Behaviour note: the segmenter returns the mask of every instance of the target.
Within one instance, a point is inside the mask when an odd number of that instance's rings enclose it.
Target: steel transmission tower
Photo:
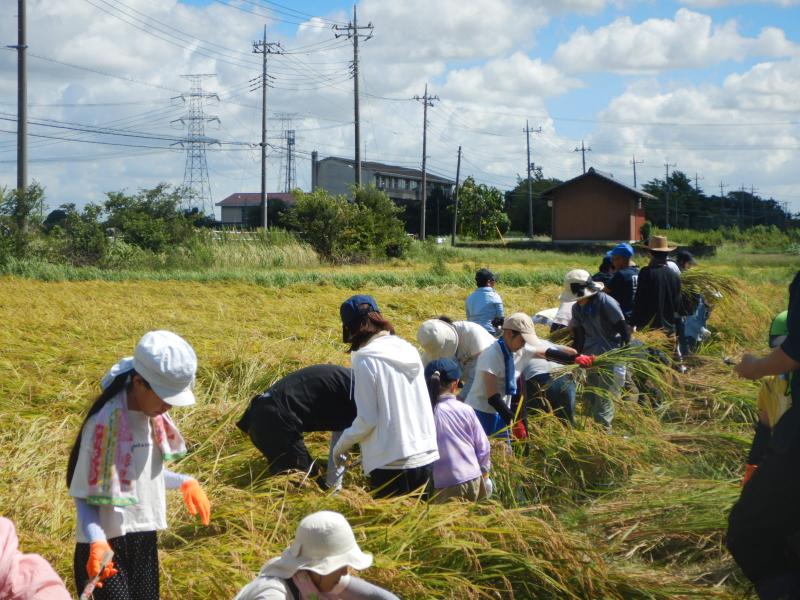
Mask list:
[[[204,110],[206,102],[211,99],[219,100],[218,94],[203,92],[202,79],[216,76],[213,74],[192,74],[180,76],[190,81],[190,91],[177,97],[186,102],[188,99],[188,113],[174,122],[181,122],[187,129],[186,139],[180,143],[186,148],[186,158],[183,184],[185,209],[196,208],[204,214],[213,215],[214,210],[207,165],[206,148],[208,144],[220,144],[217,139],[210,138],[205,135],[205,124],[211,122],[220,122],[218,117],[206,115]]]
[[[285,192],[291,192],[296,186],[296,169],[294,153],[295,149],[295,129],[290,129],[286,131],[286,157],[285,180]]]

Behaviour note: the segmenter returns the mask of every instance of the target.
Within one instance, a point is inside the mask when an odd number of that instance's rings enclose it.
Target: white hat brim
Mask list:
[[[346,566],[358,570],[362,570],[371,566],[373,561],[373,555],[363,552],[357,545],[347,552],[329,557],[316,561],[309,561],[300,556],[294,556],[288,547],[281,556],[271,560],[264,567],[261,572],[262,575],[288,579],[294,576],[298,570],[309,570],[321,575],[326,575]]]
[[[190,386],[178,391],[160,386],[150,384],[152,389],[162,401],[172,406],[183,407],[194,405],[197,402],[195,396]]]

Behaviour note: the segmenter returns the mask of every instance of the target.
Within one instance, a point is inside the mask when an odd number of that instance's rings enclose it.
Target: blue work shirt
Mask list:
[[[599,292],[583,305],[576,302],[572,310],[572,327],[583,327],[585,334],[585,340],[582,352],[586,354],[598,355],[620,347],[622,343],[617,327],[620,321],[624,321],[624,316],[619,304],[614,298],[603,292]]]
[[[491,322],[495,317],[504,317],[504,311],[502,299],[496,291],[490,286],[486,286],[478,288],[470,294],[466,300],[466,310],[467,320],[480,325],[493,335],[496,333],[496,328],[492,326]]]

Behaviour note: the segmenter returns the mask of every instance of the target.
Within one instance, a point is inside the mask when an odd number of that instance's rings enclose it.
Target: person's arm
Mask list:
[[[344,430],[334,449],[334,456],[339,456],[345,454],[356,444],[367,437],[377,425],[378,413],[376,393],[377,377],[367,360],[360,359],[354,366],[354,395],[356,404],[357,414],[351,426]]]
[[[585,343],[586,337],[585,333],[585,329],[580,325],[575,324],[571,325],[572,336],[573,338],[573,345],[578,353],[582,353]]]
[[[760,358],[750,354],[745,354],[734,368],[734,371],[742,378],[754,380],[771,375],[777,375],[790,372],[800,368],[800,360],[794,358],[785,352],[783,346],[775,349],[769,354]]]
[[[504,307],[502,299],[499,294],[495,293],[496,302],[495,305],[495,317],[500,318],[504,318]]]
[[[164,476],[165,488],[169,490],[180,489],[183,483],[193,478],[187,475],[174,472],[164,468],[162,472]]]
[[[616,331],[620,334],[621,340],[623,346],[630,344],[630,329],[627,323],[624,318],[615,324]]]
[[[503,400],[503,395],[498,392],[498,376],[489,372],[481,372],[480,374],[484,379],[487,401],[489,405],[497,411],[507,425],[513,420],[513,415],[508,407]]]
[[[86,539],[91,543],[99,541],[106,541],[106,535],[101,525],[98,506],[88,504],[84,498],[74,498],[78,518],[78,522]]]
[[[565,346],[559,346],[555,348],[546,348],[542,353],[541,349],[538,354],[543,358],[549,361],[556,362],[560,364],[573,364],[578,353],[575,349]]]
[[[471,414],[473,446],[482,474],[488,473],[491,468],[491,449],[488,437],[473,410]]]
[[[752,442],[747,461],[748,465],[758,465],[766,455],[771,441],[772,431],[769,426],[759,421],[756,426],[755,430],[755,434]]]

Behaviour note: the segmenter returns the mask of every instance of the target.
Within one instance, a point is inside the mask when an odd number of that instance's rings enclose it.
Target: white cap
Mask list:
[[[197,360],[194,350],[183,338],[169,331],[159,330],[146,333],[139,341],[135,349],[133,361],[133,368],[150,386],[161,400],[173,406],[189,406],[195,403],[195,397],[192,390],[194,384],[197,367]]]
[[[422,323],[417,332],[417,341],[423,349],[422,361],[425,366],[433,360],[440,358],[454,358],[458,347],[458,334],[454,326],[447,322],[439,319],[429,319]]]
[[[309,570],[321,575],[326,575],[346,566],[359,570],[368,568],[372,563],[373,558],[371,554],[362,552],[358,545],[351,527],[343,515],[332,511],[319,511],[305,517],[298,526],[294,539],[289,547],[280,556],[269,561],[261,571],[261,575],[289,579],[299,570]]]

